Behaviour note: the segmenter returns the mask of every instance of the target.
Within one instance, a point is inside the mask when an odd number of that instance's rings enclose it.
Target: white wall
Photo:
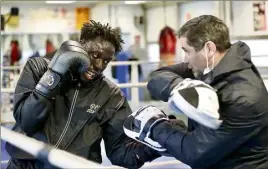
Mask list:
[[[166,26],[165,23],[165,19],[164,8],[162,7],[154,7],[147,9],[146,14],[147,33],[147,40],[149,43],[154,42],[158,42],[159,37],[161,29],[162,29]],[[166,25],[176,30],[178,29],[178,6],[176,5],[170,5],[165,7],[166,13]]]
[[[29,3],[22,3],[17,5],[13,5],[16,3],[8,4],[1,4],[1,14],[8,14],[11,7],[19,7],[19,23],[18,27],[12,28],[7,25],[4,32],[0,32],[3,33],[1,47],[1,56],[8,49],[10,41],[15,37],[20,43],[23,53],[22,63],[24,63],[30,55],[36,51],[31,51],[30,43],[30,39],[34,36],[34,44],[38,47],[36,47],[41,55],[45,55],[45,42],[47,38],[51,39],[56,48],[62,43],[62,41],[69,39],[69,33],[76,33],[79,31],[75,29],[75,8],[83,6],[85,5],[61,5],[60,7],[56,7],[56,5],[48,4],[33,4]],[[64,17],[59,11],[63,9],[67,10],[66,11],[66,15]]]
[[[114,27],[120,27],[123,34],[130,34],[130,42],[128,43],[133,44],[134,42],[134,37],[138,34],[141,38],[141,47],[144,48],[145,46],[144,27],[139,27],[135,26],[134,21],[134,17],[137,16],[143,16],[144,12],[141,6],[137,5],[114,5],[110,7],[108,6],[110,5],[99,5],[92,8],[91,18],[94,20],[100,21],[106,23],[110,21],[110,24]],[[111,16],[108,16],[110,12]]]
[[[6,26],[4,34],[1,45],[1,56],[7,49],[12,38],[16,36],[20,43],[23,49],[23,56],[22,63],[24,63],[27,59],[33,52],[30,47],[29,42],[29,33],[33,34],[38,39],[34,42],[38,45],[39,52],[41,55],[45,55],[45,43],[44,43],[47,38],[52,39],[54,45],[58,47],[62,41],[70,39],[69,38],[70,33],[79,33],[80,30],[75,29],[76,18],[75,11],[76,7],[90,7],[90,19],[104,23],[109,23],[113,27],[119,26],[121,29],[126,42],[125,49],[129,46],[134,43],[134,37],[138,35],[141,37],[141,47],[145,49],[145,42],[144,27],[139,27],[135,26],[134,21],[134,16],[143,16],[144,12],[141,6],[137,5],[116,5],[110,6],[106,4],[101,5],[75,4],[61,5],[60,8],[55,5],[49,4],[40,4],[22,3],[17,5],[11,5],[5,4],[1,5],[1,14],[6,14],[10,12],[10,8],[14,6],[19,8],[20,12],[19,26],[17,28],[13,28]],[[65,17],[61,16],[59,12],[57,13],[54,11],[60,11],[63,7],[66,11]]]
[[[191,18],[196,17],[200,15],[207,14],[211,14],[217,16],[218,16],[218,2],[212,1],[198,1],[196,2],[192,2],[184,3],[176,5],[170,5],[166,6],[166,21],[167,25],[174,29],[176,31],[178,31],[181,26],[186,22],[186,15],[189,14],[191,15]],[[146,14],[147,30],[146,28],[147,34],[146,38],[149,43],[148,47],[149,49],[149,57],[151,61],[158,61],[159,59],[159,53],[158,40],[161,29],[165,26],[164,20],[165,18],[164,12],[164,8],[162,6],[160,7],[152,7],[148,9],[147,8]],[[182,49],[181,51],[178,41],[177,44],[177,48],[176,59],[180,62],[183,58],[183,54]]]
[[[159,40],[160,32],[166,25],[170,27],[176,31],[178,30],[178,6],[176,5],[165,5],[165,10],[163,6],[151,7],[147,9],[146,10],[146,24],[147,24],[146,28],[146,32],[147,34],[146,39],[148,43],[147,49],[148,53],[148,60],[154,62],[160,61],[160,51],[158,42]],[[152,64],[151,66],[147,68],[147,72],[150,72],[158,67],[158,64]],[[178,58],[178,56],[175,57]]]
[[[75,28],[75,7],[70,5],[65,5],[60,8],[59,7],[55,7],[55,5],[42,4],[32,4],[26,3],[28,4],[8,5],[1,5],[1,14],[4,14],[9,13],[11,6],[18,7],[20,11],[20,13],[19,26],[16,28],[12,28],[8,26],[6,27],[5,32],[13,32],[30,33],[28,32],[35,33],[39,33],[43,32],[48,33],[71,32],[76,31]],[[66,11],[66,15],[64,18],[59,12],[57,13],[55,12],[56,10],[61,11],[59,10],[64,8]]]
[[[201,15],[214,15],[218,17],[219,17],[218,8],[218,2],[216,1],[197,1],[193,2],[190,2],[182,4],[179,5],[179,26],[182,26],[187,20],[187,15],[190,14],[190,19],[197,17]]]
[[[216,1],[194,1],[196,2],[192,2],[180,4],[178,9],[179,11],[179,19],[178,17],[179,27],[180,27],[190,19],[192,19],[201,15],[213,15],[219,17],[219,13],[218,2]],[[178,45],[178,57],[181,59],[179,60],[184,60],[184,53],[179,44]]]
[[[266,31],[261,31],[255,32],[253,22],[254,24],[253,13],[253,1],[232,1],[233,18],[232,25],[232,34],[235,36],[243,36],[262,35],[268,35],[268,1],[266,1],[266,22],[267,26]]]
[[[40,4],[28,4],[22,4],[16,5],[20,10],[20,23],[18,28],[13,29],[7,26],[5,32],[19,32],[26,33],[24,32],[37,33],[56,33],[71,32],[75,32],[80,31],[75,29],[75,8],[81,6],[86,6],[84,5],[77,5],[73,4],[65,5],[61,5],[61,7],[64,7],[67,11],[66,17],[62,17],[55,15],[55,10],[59,10],[62,9],[54,6],[56,5]],[[137,28],[134,24],[134,16],[140,16],[144,14],[142,7],[137,5],[119,6],[111,6],[111,16],[109,17],[109,5],[98,5],[91,8],[90,19],[91,19],[105,23],[111,21],[111,25],[114,27],[118,26],[121,27],[123,33],[129,33],[131,36],[130,43],[134,43],[134,36],[139,35],[141,36],[141,44],[143,48],[145,45],[144,31],[143,27]],[[10,11],[10,5],[1,5],[1,13],[5,14]]]
[[[188,13],[191,15],[191,18],[196,17],[200,15],[207,14],[211,14],[221,18],[224,14],[219,12],[224,12],[219,9],[222,2],[220,1],[196,1],[192,2],[182,3],[178,6],[174,5],[166,7],[167,15],[167,24],[176,30],[186,22],[186,17]],[[233,9],[230,31],[234,36],[243,36],[264,35],[268,35],[268,1],[266,1],[266,9],[267,31],[262,31],[254,32],[253,19],[253,1],[232,1],[232,11]],[[164,25],[163,7],[154,7],[148,9],[146,17],[147,17],[147,25],[148,23],[147,32],[147,38],[148,42],[157,42],[159,33],[161,29]]]

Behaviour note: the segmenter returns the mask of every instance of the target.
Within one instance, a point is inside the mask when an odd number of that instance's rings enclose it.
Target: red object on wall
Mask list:
[[[11,59],[11,63],[9,64],[14,65],[15,65],[17,61],[18,63],[21,57],[21,52],[20,50],[18,41],[15,40],[11,42],[11,51],[10,55]]]
[[[160,60],[162,61],[166,61],[165,64],[166,65],[172,65],[174,63],[176,52],[176,43],[177,41],[176,36],[173,29],[167,26],[161,30],[159,39],[160,53]]]
[[[56,50],[54,46],[50,40],[47,40],[46,43],[46,54],[49,54],[55,51]]]

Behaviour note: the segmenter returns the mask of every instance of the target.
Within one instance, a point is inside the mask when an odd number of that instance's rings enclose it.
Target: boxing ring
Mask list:
[[[48,145],[44,145],[44,143],[38,141],[11,131],[10,130],[14,123],[14,119],[7,118],[3,118],[4,114],[1,112],[1,169],[4,169],[7,165],[10,158],[5,149],[5,143],[8,142],[30,153],[34,156],[45,150],[50,150],[50,152],[47,156],[42,158],[47,158],[50,163],[55,165],[61,168],[121,168],[112,165],[106,156],[105,149],[102,141],[101,147],[103,162],[102,164],[97,164],[82,158],[61,150],[53,149]],[[151,64],[158,65],[160,62],[150,62],[136,61],[134,62],[114,62],[110,63],[109,67],[113,66],[124,65],[131,65],[132,69],[131,74],[131,79],[130,83],[118,84],[119,88],[129,88],[131,95],[130,105],[133,110],[143,105],[153,104],[161,108],[165,111],[170,112],[166,104],[162,102],[158,101],[140,102],[139,97],[139,88],[145,88],[147,84],[146,82],[140,82],[138,74],[138,64]],[[141,168],[150,169],[166,168],[173,169],[189,169],[189,167],[175,159],[170,157],[161,157],[149,163],[147,163]],[[14,87],[0,89],[2,93],[14,93]],[[23,67],[2,67],[0,71],[7,70],[13,70],[20,69]],[[264,76],[264,82],[268,88],[268,76]],[[182,117],[183,120],[188,120],[184,117]],[[155,69],[158,67],[156,66],[151,69]],[[2,121],[4,119],[9,119],[5,121]],[[13,112],[8,112],[7,114]]]
[[[42,160],[47,159],[49,163],[54,165],[60,168],[73,168],[71,169],[80,168],[91,168],[93,169],[98,168],[108,169],[117,168],[122,168],[120,167],[114,166],[111,164],[106,156],[104,147],[103,142],[101,146],[102,150],[103,164],[97,164],[93,162],[80,157],[74,155],[62,150],[57,149],[53,149],[52,147],[34,139],[25,136],[10,130],[11,126],[6,125],[1,127],[1,169],[5,169],[8,164],[9,160],[9,156],[5,150],[5,142],[8,142],[17,147],[25,151],[26,151],[34,156],[40,156],[39,154],[42,154],[42,152],[50,152],[46,155],[41,156]],[[150,163],[146,163],[142,168],[149,169],[168,168],[185,169],[190,168],[177,160],[173,158],[167,157],[162,157],[157,159]],[[13,141],[15,140],[21,140],[19,141]]]

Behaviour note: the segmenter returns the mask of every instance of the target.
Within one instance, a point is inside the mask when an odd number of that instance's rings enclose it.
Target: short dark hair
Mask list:
[[[220,19],[214,16],[210,15],[202,15],[200,16],[192,19],[188,21],[182,26],[178,32],[179,39],[182,36],[187,38],[187,41],[189,45],[194,47],[196,51],[200,51],[203,47],[204,45],[207,41],[211,41],[215,43],[216,47],[219,52],[223,52],[227,50],[231,46],[230,39],[229,30],[226,24]]]
[[[81,29],[80,41],[82,44],[86,42],[94,39],[98,37],[101,37],[102,39],[107,41],[111,43],[115,46],[115,51],[116,53],[121,51],[122,49],[122,43],[124,43],[124,42],[118,29],[112,29],[107,22],[107,24],[101,24],[100,22],[96,22],[92,20],[89,21],[91,22],[84,23],[82,28]]]

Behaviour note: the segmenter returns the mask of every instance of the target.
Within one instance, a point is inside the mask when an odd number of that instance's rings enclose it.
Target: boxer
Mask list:
[[[14,116],[16,123],[13,130],[51,145],[55,147],[75,154],[98,163],[102,162],[100,142],[104,140],[107,157],[108,157],[112,164],[128,168],[140,168],[146,161],[151,161],[161,156],[157,151],[126,136],[123,130],[123,125],[124,121],[132,112],[126,99],[119,88],[105,77],[102,73],[117,52],[121,51],[123,41],[121,35],[107,24],[92,21],[83,25],[79,42],[71,41],[64,41],[52,58],[46,57],[32,58],[28,60],[20,76],[15,91]],[[37,159],[11,145],[7,144],[6,148],[11,157],[8,169],[33,169],[54,168],[44,160],[42,154]]]

